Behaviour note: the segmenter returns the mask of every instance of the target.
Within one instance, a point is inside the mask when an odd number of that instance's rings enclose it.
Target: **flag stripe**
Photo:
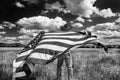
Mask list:
[[[28,55],[32,50],[32,49],[29,50],[24,52],[18,55],[17,54],[17,58]]]
[[[69,35],[61,35],[57,36],[59,35],[55,35],[53,36],[44,36],[43,39],[45,38],[54,37],[67,38],[71,39],[76,38],[74,39],[79,39],[85,36],[83,35],[71,35],[73,36]]]
[[[30,71],[32,71],[28,65],[27,62],[23,67],[24,70],[27,76],[30,76],[32,72]]]
[[[46,44],[41,45],[39,47],[39,45],[35,48],[38,49],[42,49],[40,48],[44,49],[42,48],[46,49],[49,49],[57,51],[63,51],[67,49],[68,48],[64,47],[55,45]]]
[[[20,61],[16,62],[18,61],[14,62],[13,66],[15,67],[19,67],[24,66],[22,65],[26,62],[22,60]]]
[[[40,50],[39,48],[34,50],[33,49],[32,53],[36,53],[37,52],[47,54],[51,55],[55,55],[61,51],[58,51],[47,49],[46,50],[41,48]]]
[[[86,33],[84,32],[76,32],[70,31],[68,32],[52,32],[54,33],[50,32],[46,32],[45,35],[46,36],[50,36],[53,35],[51,36],[58,35],[86,35]]]
[[[41,53],[35,53],[35,52],[29,56],[29,58],[33,58],[38,59],[48,60],[53,57],[52,55]]]
[[[52,45],[50,44],[58,46],[67,47],[71,46],[71,45],[66,43],[55,41],[46,41],[38,44],[40,45],[47,44]]]
[[[84,43],[88,41],[89,41],[89,42],[97,39],[94,37],[92,37],[85,40],[81,41],[77,41],[73,44],[75,45]]]
[[[17,67],[16,70],[16,72],[20,72],[24,71],[23,67]]]
[[[16,60],[16,62],[20,62],[26,59],[27,55],[26,56],[18,57]]]
[[[50,32],[46,32],[45,35],[45,36],[48,35],[68,35],[66,34],[70,35],[68,34],[73,34],[77,32],[73,32],[69,31],[71,32],[52,32],[54,33]]]
[[[13,74],[13,78],[19,77],[26,76],[25,72],[23,72],[25,71]]]
[[[41,45],[40,43],[47,42],[56,42],[64,44],[67,44],[69,46],[73,45],[75,41],[66,40],[60,39],[46,39],[42,41],[39,43]],[[54,45],[56,44],[51,44]],[[56,45],[58,45],[57,43]]]
[[[81,38],[69,38],[57,37],[45,37],[41,39],[44,39],[42,40],[49,39],[60,39],[73,41],[83,40],[85,37]]]
[[[26,61],[29,63],[40,64],[40,65],[45,63],[46,61],[46,60],[35,58],[28,58]]]

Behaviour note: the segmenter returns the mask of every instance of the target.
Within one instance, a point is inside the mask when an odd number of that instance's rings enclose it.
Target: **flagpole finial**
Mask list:
[[[40,34],[44,34],[45,32],[46,31],[41,31]]]

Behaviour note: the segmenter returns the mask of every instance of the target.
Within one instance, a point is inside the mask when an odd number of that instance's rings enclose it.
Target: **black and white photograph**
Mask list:
[[[120,0],[0,0],[0,80],[120,80]]]

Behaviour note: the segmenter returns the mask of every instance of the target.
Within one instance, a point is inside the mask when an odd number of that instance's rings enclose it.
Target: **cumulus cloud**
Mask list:
[[[0,29],[4,29],[4,28],[1,23],[0,28]]]
[[[42,12],[44,13],[48,13],[50,9],[51,10],[57,10],[58,12],[62,12],[60,11],[64,12],[64,14],[70,13],[70,10],[67,10],[63,8],[65,6],[62,6],[58,1],[52,4],[50,4],[46,3],[45,8],[48,10]]]
[[[32,37],[28,35],[23,35],[19,36],[16,38],[24,40],[29,39],[30,39],[31,41]]]
[[[3,22],[2,26],[5,27],[9,27],[7,28],[12,29],[14,27],[16,27],[16,25],[12,23],[7,21],[3,21]]]
[[[114,35],[115,36],[120,37],[120,30],[119,32],[117,31],[113,31]]]
[[[116,14],[115,12],[114,14],[110,8],[106,9],[104,9],[102,10],[96,9],[95,13],[100,16],[105,18],[109,17],[113,17],[117,15]]]
[[[115,21],[116,23],[120,23],[120,17],[116,20]]]
[[[94,32],[94,30],[96,26],[92,26],[85,28],[89,31]]]
[[[17,41],[11,40],[7,40],[4,42],[9,43],[15,43]]]
[[[52,4],[46,4],[45,7],[47,9],[58,9],[58,11],[61,7],[60,3],[58,2],[56,2]]]
[[[4,42],[7,43],[15,43],[17,39],[16,37],[2,37],[1,41],[4,43]]]
[[[28,1],[28,4],[34,4],[32,3],[37,4],[38,2],[38,0],[22,0],[24,1]]]
[[[18,42],[25,45],[29,43],[30,40],[26,40],[28,39],[24,40],[19,40]]]
[[[29,29],[23,28],[18,32],[21,34],[27,34],[29,36],[34,36],[34,34],[36,34],[40,32],[42,30],[36,29]]]
[[[18,26],[22,26],[24,28],[29,29],[33,29],[46,30],[52,31],[57,30],[59,30],[62,25],[63,27],[66,23],[67,22],[62,19],[63,18],[57,17],[53,19],[54,18],[50,18],[43,16],[35,16],[37,17],[23,18],[16,22],[16,23]]]
[[[120,30],[120,27],[113,22],[109,23],[111,22],[106,22],[108,23],[98,24],[97,23],[98,29],[105,30],[105,29],[109,30],[113,31],[111,30],[118,31]]]
[[[32,36],[28,35],[20,35],[22,36],[18,36],[17,38],[19,41],[18,42],[23,44],[27,44],[34,38]]]
[[[16,2],[15,5],[20,8],[24,8],[25,6],[19,2]]]
[[[83,24],[79,23],[73,23],[72,26],[75,27],[83,27]]]
[[[28,2],[28,4],[37,4],[38,2],[38,0],[20,0],[23,1]]]
[[[84,23],[85,21],[85,19],[84,19],[80,16],[76,18],[76,22],[77,21]]]
[[[87,17],[91,17],[89,16],[93,14],[93,13],[96,9],[97,8],[92,5],[94,4],[96,0],[64,0],[67,5],[67,9],[71,11],[72,14],[79,15]]]
[[[87,19],[88,22],[92,22],[92,19]]]
[[[6,34],[6,32],[5,31],[1,31],[0,34]]]
[[[102,37],[114,37],[112,36],[120,37],[120,26],[115,24],[114,22],[111,23],[110,22],[104,23],[98,24],[94,26],[92,26],[86,29]]]
[[[4,40],[16,40],[18,38],[14,37],[5,37]]]

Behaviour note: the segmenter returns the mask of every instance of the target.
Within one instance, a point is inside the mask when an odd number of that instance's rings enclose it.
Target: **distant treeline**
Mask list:
[[[26,47],[28,46],[20,43],[10,43],[12,44],[4,43],[0,43],[0,47]],[[102,46],[93,44],[89,44],[81,46],[78,48],[102,48]],[[105,45],[109,48],[120,48],[120,45]]]
[[[102,48],[102,46],[100,45],[88,44],[86,45],[84,45],[78,48]],[[120,48],[120,45],[109,44],[111,45],[106,45],[106,47],[111,48]]]
[[[0,43],[0,47],[24,47],[27,46],[20,43],[10,43],[12,44],[8,43]]]

